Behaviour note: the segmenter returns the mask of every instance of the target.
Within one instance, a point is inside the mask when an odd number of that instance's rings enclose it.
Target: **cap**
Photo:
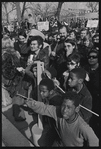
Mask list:
[[[41,36],[44,41],[45,39],[45,35],[43,33],[36,29],[32,29],[29,34],[29,36]]]

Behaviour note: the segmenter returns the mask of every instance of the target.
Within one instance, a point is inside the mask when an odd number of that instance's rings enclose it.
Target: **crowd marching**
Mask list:
[[[29,116],[30,115],[34,115],[36,123],[38,123],[38,114],[42,115],[44,129],[48,127],[50,132],[47,137],[47,143],[42,146],[99,146],[99,137],[100,133],[99,118],[100,101],[99,92],[99,28],[87,28],[86,26],[87,22],[81,24],[72,20],[69,25],[65,23],[61,22],[54,18],[51,19],[49,23],[49,30],[47,31],[43,30],[39,32],[37,25],[33,19],[31,14],[28,14],[29,19],[26,19],[20,23],[20,25],[16,22],[11,24],[9,30],[8,26],[2,26],[2,106],[6,106],[12,103],[13,115],[15,121],[19,123],[26,120],[24,112],[26,103]],[[41,101],[38,100],[38,96],[37,92],[38,90],[37,77],[41,74],[37,74],[37,61],[44,62],[44,67],[39,84],[39,90],[41,98]],[[24,100],[23,96],[30,100]],[[38,21],[42,21],[41,19]]]

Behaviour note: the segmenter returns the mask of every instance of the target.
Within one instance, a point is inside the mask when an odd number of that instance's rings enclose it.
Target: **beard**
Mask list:
[[[60,40],[61,38],[61,41],[63,41],[67,38],[65,36],[61,36]]]

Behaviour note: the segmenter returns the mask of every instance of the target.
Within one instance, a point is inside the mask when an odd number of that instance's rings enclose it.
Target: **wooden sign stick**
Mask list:
[[[83,106],[80,104],[80,108],[81,107],[95,115],[99,117],[100,116],[96,113]],[[64,93],[66,92],[64,91],[63,90],[63,89],[57,85],[56,85],[58,89],[59,89]],[[46,74],[49,79],[51,78]]]

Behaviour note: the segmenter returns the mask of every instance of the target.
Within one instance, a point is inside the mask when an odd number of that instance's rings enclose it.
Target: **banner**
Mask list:
[[[45,21],[47,22],[37,22],[37,26],[39,31],[45,30],[46,31],[50,30],[49,29],[49,21]]]
[[[98,26],[98,20],[88,20],[87,25],[86,27],[91,28],[97,28]]]

